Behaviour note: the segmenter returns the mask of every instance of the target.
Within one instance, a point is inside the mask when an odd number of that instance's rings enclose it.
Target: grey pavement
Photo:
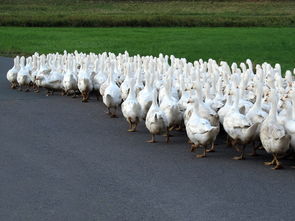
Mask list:
[[[225,135],[220,133],[217,142],[217,152],[209,154],[207,158],[197,159],[194,154],[189,152],[189,147],[186,143],[187,139],[184,132],[174,132],[171,145],[164,143],[165,137],[156,137],[160,143],[153,144],[145,143],[150,137],[142,122],[137,133],[127,133],[127,122],[121,117],[112,120],[105,114],[106,110],[102,102],[97,102],[93,96],[89,103],[81,103],[81,99],[74,99],[57,95],[46,97],[44,91],[38,94],[31,92],[22,92],[10,89],[6,76],[7,71],[12,65],[12,59],[0,57],[0,220],[9,221],[27,220],[29,221],[58,220],[82,221],[95,220],[238,220],[295,220],[295,170],[290,168],[294,161],[284,160],[285,170],[275,171],[263,165],[264,160],[269,160],[270,156],[261,151],[258,157],[249,157],[244,161],[235,161],[230,158],[238,154],[232,149],[224,145]]]

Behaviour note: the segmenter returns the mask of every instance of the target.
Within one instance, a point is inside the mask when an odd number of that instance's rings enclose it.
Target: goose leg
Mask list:
[[[166,133],[166,143],[169,143],[170,139],[169,130],[169,128],[167,128]]]
[[[75,90],[74,89],[74,93],[72,97],[72,98],[76,98],[77,96],[77,94]]]
[[[30,91],[30,87],[31,86],[27,85],[25,91],[25,92],[29,92]]]
[[[193,143],[189,138],[187,142],[189,144],[193,144]]]
[[[253,150],[251,154],[248,155],[250,156],[254,156],[252,157],[257,156],[258,156],[257,152],[255,152],[259,149],[259,145],[258,144],[257,146],[255,141],[251,144],[253,144]]]
[[[22,86],[21,84],[18,90],[21,91],[22,91]]]
[[[240,156],[233,157],[234,160],[244,160],[245,158],[244,153],[246,145],[243,145],[242,147]]]
[[[130,127],[128,130],[128,132],[135,132],[136,130],[136,123],[132,123],[132,122],[129,118],[128,120]]]
[[[34,92],[37,93],[41,92],[40,91],[38,86],[36,85]]]
[[[87,92],[82,92],[82,102],[88,102],[87,96]]]
[[[130,118],[127,119],[129,126],[128,132],[131,132],[133,124],[132,123]]]
[[[277,154],[273,154],[275,161],[275,167],[271,168],[275,170],[278,169],[282,169],[283,168],[281,164],[277,158]]]
[[[190,152],[195,152],[195,151],[198,147],[198,145],[194,144],[192,144],[191,147]]]
[[[111,118],[118,118],[118,116],[116,114],[117,108],[115,106],[114,111],[115,112],[111,114]]]
[[[206,157],[206,151],[207,153],[206,148],[206,147],[204,144],[203,148],[204,146],[204,150],[202,154],[197,154],[196,157],[198,158],[202,158]]]
[[[109,110],[106,112],[105,113],[111,116],[112,113],[111,112],[109,106],[107,109]]]
[[[156,135],[152,134],[152,139],[145,142],[152,143],[156,143],[155,136]]]
[[[215,152],[216,150],[215,151],[215,146],[214,142],[213,142],[210,149],[207,150],[207,152]]]

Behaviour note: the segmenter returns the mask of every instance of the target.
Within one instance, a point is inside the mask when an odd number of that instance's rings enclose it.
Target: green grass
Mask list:
[[[119,26],[217,26],[274,26],[295,27],[295,1],[287,0],[268,0],[264,1],[252,0],[231,0],[219,1],[215,0],[191,1],[120,1],[78,0],[1,0],[0,7],[0,26],[86,26],[90,27]]]
[[[65,49],[70,52],[76,50],[86,52],[93,52],[98,53],[106,51],[117,53],[128,50],[131,55],[139,54],[142,55],[157,55],[162,52],[169,55],[173,54],[178,57],[184,57],[191,61],[201,58],[205,59],[212,58],[219,61],[224,60],[230,62],[240,62],[250,58],[256,63],[261,63],[265,61],[272,63],[270,64],[280,63],[284,70],[294,68],[295,64],[295,28],[32,28],[10,27],[0,27],[0,55],[13,56],[17,54],[24,54],[28,55],[37,51],[40,53],[61,52]]]

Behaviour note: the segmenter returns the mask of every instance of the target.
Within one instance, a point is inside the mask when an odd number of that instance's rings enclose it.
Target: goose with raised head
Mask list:
[[[62,57],[59,55],[57,55],[51,68],[51,71],[49,75],[49,78],[47,79],[46,86],[45,86],[51,93],[53,96],[54,91],[58,91],[63,90],[62,82],[64,77],[62,73]]]
[[[284,127],[278,123],[277,118],[277,106],[278,100],[275,89],[271,89],[271,109],[269,113],[269,114],[264,121],[261,126],[260,134],[260,138],[263,146],[265,150],[273,155],[273,160],[270,162],[265,162],[265,165],[274,165],[273,169],[278,169],[282,168],[282,166],[278,159],[278,155],[286,153],[288,151],[291,139],[290,135],[286,133],[286,131]]]
[[[166,134],[166,140],[167,144],[169,141],[168,128],[168,124],[167,119],[164,112],[161,110],[158,104],[158,94],[156,89],[153,89],[153,97],[152,104],[149,109],[146,116],[145,124],[147,128],[151,134],[152,135],[152,139],[146,142],[153,143],[155,143],[156,142],[155,137],[155,135],[161,135]]]
[[[134,66],[133,63],[127,63],[124,70],[125,74],[125,79],[120,86],[122,99],[125,100],[127,98],[129,89],[130,89],[130,84],[131,80],[133,77],[133,70]]]
[[[264,110],[263,111],[261,106],[262,96],[262,91],[263,87],[262,86],[262,82],[259,82],[259,80],[256,84],[256,100],[254,104],[246,114],[246,117],[253,123],[251,124],[258,123],[258,125],[257,129],[255,133],[255,138],[253,141],[253,151],[251,155],[254,156],[256,156],[257,155],[256,150],[258,149],[260,141],[259,137],[261,126],[261,125],[264,120],[268,115]],[[256,145],[256,141],[258,141],[258,145]]]
[[[246,145],[250,143],[254,140],[254,136],[258,126],[258,123],[252,123],[245,115],[240,113],[239,108],[239,96],[240,94],[237,88],[234,87],[233,90],[235,90],[234,93],[235,97],[234,98],[234,102],[230,111],[226,114],[224,118],[223,125],[224,129],[233,141],[232,145],[241,153],[239,156],[232,158],[236,160],[241,160],[245,159],[244,150],[245,152]],[[238,145],[242,145],[242,148],[238,148],[237,144]]]
[[[139,103],[141,107],[142,115],[143,120],[147,119],[146,118],[147,113],[149,110],[152,104],[153,96],[153,91],[152,93],[153,87],[152,85],[153,81],[153,74],[150,72],[146,71],[145,74],[145,85],[143,89],[139,92],[137,98]]]
[[[114,81],[113,76],[113,71],[111,68],[111,72],[110,70],[108,80],[108,85],[105,90],[104,92],[103,99],[103,103],[107,106],[108,112],[109,115],[113,118],[117,117],[116,113],[117,109],[121,103],[122,100],[121,95],[121,91],[120,89]],[[114,109],[114,111],[112,114],[111,109]],[[110,66],[113,67],[113,66],[114,65]]]
[[[51,71],[51,70],[48,66],[46,62],[46,57],[44,54],[40,56],[40,66],[36,74],[35,79],[35,83],[36,87],[35,92],[38,93],[39,93],[40,90],[38,89],[41,87],[45,84],[47,78],[48,78]]]
[[[135,132],[138,124],[141,118],[142,113],[141,111],[141,107],[136,97],[136,93],[134,85],[134,79],[131,79],[130,83],[130,88],[129,93],[126,99],[121,105],[121,107],[123,115],[129,124],[130,125],[130,129],[127,130],[130,132]]]
[[[110,80],[109,77],[110,79],[110,72],[112,72],[112,62],[108,59],[106,62],[105,71],[103,73],[105,72],[107,75],[106,79],[100,86],[100,87],[99,91],[101,96],[103,97],[105,92],[105,90],[109,84]]]
[[[193,111],[190,118],[189,119],[186,124],[186,130],[188,137],[193,144],[192,145],[192,150],[198,147],[203,146],[204,150],[203,154],[199,154],[195,157],[201,158],[206,156],[207,148],[208,145],[212,145],[215,141],[217,135],[219,131],[219,127],[215,127],[210,124],[209,120],[202,118],[199,114],[199,100],[195,98],[193,105]]]
[[[208,120],[212,126],[217,127],[219,133],[220,127],[219,117],[218,115],[211,107],[211,106],[203,101],[203,95],[202,90],[198,85],[196,91],[198,96],[197,97],[199,107],[198,108],[198,112],[199,116],[203,118]],[[210,152],[215,152],[215,145],[213,142],[211,148],[206,151]],[[216,135],[217,136],[218,132]]]
[[[292,103],[292,107],[288,112],[288,119],[284,125],[287,133],[288,134],[291,136],[290,146],[292,149],[293,154],[295,151],[295,91],[293,91],[291,95]]]
[[[172,96],[172,81],[171,76],[168,76],[167,80],[164,86],[165,90],[165,92],[163,95],[160,105],[161,110],[164,112],[167,119],[168,128],[171,130],[178,127],[179,128],[182,123],[182,114],[180,111],[178,104],[178,100],[177,100],[173,97]]]
[[[74,65],[74,61],[71,55],[69,55],[68,58],[66,65],[66,68],[64,76],[62,83],[65,94],[69,96],[72,91],[73,97],[76,97],[76,92],[78,89],[78,81],[77,76],[73,69]]]
[[[22,56],[20,59],[20,69],[17,75],[17,80],[19,87],[20,92],[23,88],[24,87],[26,87],[25,91],[27,92],[31,89],[29,89],[29,85],[31,81],[31,79],[29,71],[25,66],[25,57]]]
[[[218,113],[220,123],[223,124],[224,118],[225,116],[231,108],[232,106],[232,96],[231,92],[230,85],[228,85],[225,90],[225,94],[227,98],[224,106],[218,110],[220,111],[216,112]]]
[[[89,97],[89,93],[92,91],[93,87],[92,80],[91,82],[90,74],[88,71],[89,60],[87,57],[84,62],[82,64],[78,74],[78,88],[82,95],[82,102],[88,102]]]
[[[20,69],[19,58],[19,56],[16,56],[14,59],[14,66],[7,72],[7,76],[6,76],[8,81],[10,82],[11,86],[12,89],[16,89],[18,85],[17,76]]]

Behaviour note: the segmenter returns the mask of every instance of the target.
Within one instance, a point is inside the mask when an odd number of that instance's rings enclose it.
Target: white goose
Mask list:
[[[155,135],[161,135],[166,133],[166,141],[168,144],[169,140],[168,130],[167,123],[167,119],[164,112],[159,107],[157,99],[158,99],[158,94],[156,89],[154,89],[153,94],[153,99],[152,104],[147,114],[145,124],[147,128],[151,134],[152,135],[152,139],[146,142],[153,143],[155,143],[156,142],[155,137]]]
[[[31,79],[29,71],[25,66],[25,57],[22,56],[20,59],[20,69],[17,75],[17,81],[19,86],[19,90],[23,90],[21,89],[25,86],[26,87],[25,91],[28,92],[29,90],[29,85],[31,81]]]
[[[152,104],[153,96],[152,87],[153,79],[153,74],[152,74],[149,72],[145,72],[145,85],[143,89],[138,93],[138,97],[137,98],[139,103],[141,107],[142,115],[142,117],[145,121],[147,113],[149,110]]]
[[[18,86],[17,77],[18,73],[20,69],[19,60],[19,56],[16,56],[14,59],[14,65],[7,73],[7,79],[10,83],[11,84],[11,88],[14,89]]]
[[[135,132],[136,130],[136,128],[141,118],[142,113],[141,111],[141,107],[138,101],[137,101],[135,89],[134,84],[134,80],[133,78],[130,82],[130,88],[129,93],[126,99],[122,104],[121,107],[123,115],[129,124],[130,125],[130,129],[127,130],[130,132]]]
[[[178,100],[175,99],[175,97],[172,97],[172,80],[170,76],[167,79],[166,83],[164,86],[164,92],[160,106],[161,110],[165,113],[166,119],[167,117],[168,128],[172,129],[180,126],[182,122],[182,114],[180,111],[178,104]]]
[[[291,140],[291,136],[287,134],[283,126],[278,123],[277,118],[277,106],[278,100],[275,89],[272,89],[271,92],[271,109],[269,114],[262,124],[261,127],[260,134],[260,138],[263,146],[265,150],[273,155],[273,160],[270,162],[265,162],[265,165],[276,165],[272,168],[274,169],[278,169],[282,168],[282,166],[278,159],[278,155],[281,154],[285,153],[289,148],[290,140]]]
[[[254,123],[254,124],[244,115],[239,112],[239,94],[240,94],[237,88],[235,88],[235,96],[234,103],[230,111],[225,115],[223,123],[223,126],[228,135],[230,136],[234,143],[233,144],[236,149],[241,152],[240,156],[236,157],[232,159],[239,160],[245,159],[244,153],[246,145],[251,142],[253,141],[255,133],[257,129],[258,125],[258,123]],[[243,145],[241,149],[237,148],[237,144]]]
[[[103,99],[103,103],[107,106],[108,110],[108,114],[113,118],[117,117],[116,112],[117,109],[121,103],[122,100],[121,95],[121,91],[120,89],[114,81],[113,78],[113,71],[112,69],[109,73],[108,81],[108,85],[106,88],[104,92]],[[115,109],[113,113],[111,113],[111,108]],[[113,65],[112,66],[113,68]]]
[[[74,66],[73,64],[74,62],[72,56],[69,55],[68,60],[66,66],[66,71],[64,75],[64,77],[62,83],[64,91],[68,96],[71,91],[72,91],[74,95],[73,96],[74,98],[76,94],[76,90],[78,90],[78,81],[77,76],[74,72],[73,67]]]
[[[259,80],[256,84],[256,101],[252,107],[250,109],[246,115],[246,117],[253,123],[251,124],[258,123],[258,125],[257,129],[255,133],[255,139],[253,142],[253,153],[250,155],[255,156],[257,155],[256,151],[259,146],[255,144],[255,140],[260,141],[259,138],[260,131],[261,127],[261,125],[264,120],[268,115],[265,111],[263,111],[261,106],[262,98],[262,88],[263,90],[262,84]]]
[[[200,146],[204,146],[204,150],[203,154],[199,154],[195,157],[201,158],[206,156],[207,149],[206,149],[208,145],[212,145],[213,144],[216,138],[217,133],[218,135],[219,128],[217,127],[212,126],[208,120],[204,118],[202,118],[199,114],[199,102],[196,98],[193,104],[193,111],[191,116],[187,122],[186,124],[186,128],[187,134],[190,140],[193,144],[192,150]]]
[[[294,90],[291,96],[292,100],[292,107],[291,111],[288,111],[288,119],[284,125],[287,132],[291,137],[291,141],[290,145],[292,149],[293,152],[295,152],[295,92]]]
[[[93,85],[90,78],[90,74],[88,71],[88,58],[85,59],[87,60],[83,63],[82,63],[78,76],[78,88],[82,95],[82,102],[88,102],[89,97],[89,93],[92,91],[93,87]]]

